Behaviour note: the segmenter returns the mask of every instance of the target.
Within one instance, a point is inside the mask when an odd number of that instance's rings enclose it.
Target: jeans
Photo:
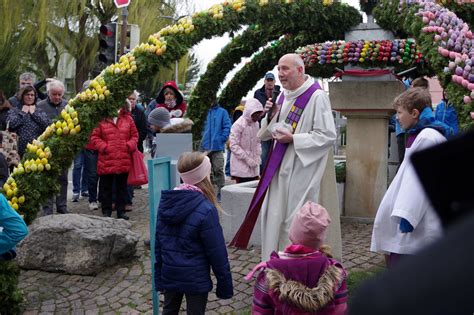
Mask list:
[[[108,174],[100,176],[99,193],[101,197],[102,207],[102,211],[105,216],[111,216],[112,210],[112,197],[114,190],[114,182],[115,184],[115,191],[116,197],[115,208],[117,212],[117,217],[120,218],[124,213],[125,204],[125,200],[127,192],[127,183],[128,173],[123,173],[119,174]]]
[[[183,295],[185,295],[186,299],[186,313],[189,315],[198,315],[205,314],[205,311],[207,303],[208,293],[200,294],[186,294],[178,292],[165,292],[164,296],[163,315],[178,315],[182,301]]]
[[[68,176],[68,169],[65,169],[60,175],[58,179],[60,186],[60,191],[59,195],[51,197],[47,201],[43,206],[43,211],[44,215],[49,215],[53,214],[53,205],[55,200],[56,206],[56,211],[59,213],[67,213],[67,198]]]
[[[134,192],[134,186],[127,185],[127,194],[125,200],[125,204],[127,205],[131,205],[133,204]]]
[[[231,175],[230,163],[231,153],[230,149],[227,150],[226,158],[225,171],[225,175],[230,177]]]
[[[212,151],[208,153],[208,156],[210,160],[212,168],[211,169],[211,181],[217,188],[217,192],[220,192],[221,188],[223,187],[225,183],[224,164],[224,155],[223,151]]]
[[[88,192],[88,180],[87,171],[88,173],[87,166],[88,166],[85,162],[86,157],[85,156],[85,149],[81,150],[74,160],[72,175],[73,189],[73,193],[77,194],[84,193]]]
[[[86,164],[87,176],[86,174],[88,186],[89,202],[97,202],[97,186],[98,182],[97,169],[97,163],[98,155],[97,151],[93,150],[84,150],[84,164]]]

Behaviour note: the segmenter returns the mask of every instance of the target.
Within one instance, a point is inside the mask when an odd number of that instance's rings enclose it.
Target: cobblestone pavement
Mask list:
[[[134,209],[129,214],[133,230],[141,235],[137,248],[137,253],[131,261],[105,270],[96,276],[81,276],[30,270],[21,272],[20,285],[26,298],[24,314],[152,314],[151,289],[151,265],[148,251],[143,244],[143,240],[148,238],[149,229],[148,204],[148,189],[135,190]],[[234,281],[234,298],[227,300],[218,300],[214,293],[210,294],[206,314],[250,314],[249,307],[251,303],[252,289],[252,283],[248,283],[242,278],[254,265],[259,262],[260,252],[259,248],[252,248],[248,250],[228,249]],[[381,255],[368,252],[372,225],[356,223],[342,223],[343,257],[345,267],[349,270],[360,270],[383,264]],[[69,209],[75,213],[83,213],[100,215],[100,210],[90,211],[86,200],[82,199],[76,203],[68,202]]]

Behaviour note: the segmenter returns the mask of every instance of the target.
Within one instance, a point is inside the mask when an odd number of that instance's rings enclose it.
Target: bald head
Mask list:
[[[286,54],[279,59],[278,66],[278,75],[281,83],[284,88],[288,90],[294,90],[300,87],[305,81],[305,69],[304,62],[300,55],[296,54]]]

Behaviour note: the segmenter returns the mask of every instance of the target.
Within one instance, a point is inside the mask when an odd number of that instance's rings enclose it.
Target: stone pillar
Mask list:
[[[388,141],[388,119],[394,111],[392,105],[394,98],[404,91],[403,84],[398,81],[343,81],[329,83],[330,98],[333,110],[339,111],[348,118],[347,125],[346,170],[345,215],[349,217],[358,217],[373,218],[387,189]]]

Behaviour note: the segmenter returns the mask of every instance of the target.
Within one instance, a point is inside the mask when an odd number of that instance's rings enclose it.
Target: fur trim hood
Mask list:
[[[338,289],[345,276],[344,270],[336,266],[332,265],[328,266],[320,278],[316,287],[310,288],[299,282],[292,280],[287,280],[281,272],[275,269],[266,269],[266,279],[268,286],[273,292],[274,295],[283,302],[285,302],[305,311],[313,312],[322,308],[335,299],[335,293]]]
[[[174,124],[172,123],[169,125],[161,129],[161,133],[187,133],[191,132],[192,127],[194,123],[193,122],[193,121],[187,118],[185,118],[181,120],[183,121]],[[181,118],[177,118],[175,119],[179,119]],[[173,121],[173,119],[170,120]]]

